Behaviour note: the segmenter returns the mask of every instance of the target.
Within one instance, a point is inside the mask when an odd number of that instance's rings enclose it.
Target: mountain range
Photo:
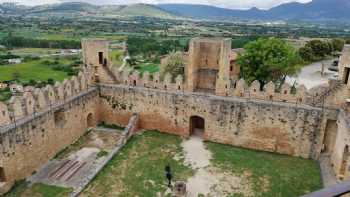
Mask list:
[[[54,4],[50,4],[30,7],[11,3],[6,3],[0,4],[0,15],[18,15],[23,16],[46,17],[50,16],[51,17],[55,16],[60,17],[77,17],[81,16],[86,17],[86,16],[105,17],[130,17],[137,16],[152,17],[170,19],[175,19],[180,18],[172,13],[164,10],[154,5],[146,4],[115,5],[107,5],[99,6],[86,3],[78,2],[65,2],[67,3]]]
[[[283,4],[268,10],[263,10],[256,8],[252,8],[248,10],[237,10],[203,5],[177,4],[161,4],[157,6],[164,10],[181,16],[206,19],[231,19],[235,18],[244,19],[271,20],[289,20],[312,21],[350,21],[350,0],[314,0],[308,3],[299,3],[295,2]]]
[[[252,8],[248,10],[238,10],[205,5],[187,4],[160,4],[156,5],[144,4],[118,5],[110,5],[102,6],[92,5],[87,3],[75,2],[37,6],[32,7],[19,5],[10,3],[6,3],[0,4],[0,15],[43,16],[88,16],[118,17],[139,16],[173,19],[182,19],[186,18],[212,20],[233,20],[238,19],[261,20],[286,20],[311,21],[333,21],[350,22],[350,0],[314,0],[308,3],[288,3],[277,6],[267,10],[263,10],[256,8]]]

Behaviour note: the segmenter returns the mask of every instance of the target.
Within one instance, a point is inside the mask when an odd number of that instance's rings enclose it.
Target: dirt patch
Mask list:
[[[249,197],[254,195],[252,185],[249,180],[251,174],[247,173],[243,173],[243,175],[237,175],[230,172],[227,172],[220,169],[212,166],[210,162],[212,156],[211,152],[207,150],[201,138],[197,136],[193,136],[188,140],[181,143],[185,153],[185,164],[190,165],[193,169],[197,170],[194,176],[189,178],[187,181],[188,197],[197,197],[198,195],[211,196],[225,196],[235,194],[240,194]]]

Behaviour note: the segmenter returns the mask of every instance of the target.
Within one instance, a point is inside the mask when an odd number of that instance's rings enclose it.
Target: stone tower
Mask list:
[[[342,52],[342,56],[340,57],[338,66],[339,68],[339,77],[342,81],[343,83],[347,85],[350,90],[350,79],[349,81],[350,73],[350,45],[345,45]]]
[[[189,62],[185,72],[186,78],[187,87],[188,91],[191,91],[215,93],[217,95],[226,96],[230,87],[230,63],[231,43],[231,39],[217,38],[195,38],[190,41],[189,58]]]
[[[116,79],[114,75],[111,71],[113,66],[110,61],[109,50],[109,41],[108,41],[104,39],[83,39],[82,42],[83,59],[85,67],[86,67],[90,77],[92,77],[88,80],[91,80],[95,82],[106,83],[113,83],[117,80]]]

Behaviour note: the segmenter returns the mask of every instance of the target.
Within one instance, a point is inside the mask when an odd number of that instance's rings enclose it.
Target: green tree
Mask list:
[[[284,81],[287,75],[294,75],[300,70],[301,66],[301,60],[299,55],[295,49],[289,44],[281,39],[273,38],[262,38],[255,41],[251,42],[245,45],[245,53],[239,55],[237,62],[241,67],[241,76],[249,83],[257,79],[263,86],[270,81],[272,81],[278,84],[282,84]]]
[[[299,54],[302,59],[307,62],[310,62],[314,60],[315,58],[314,52],[313,51],[311,47],[305,47],[307,46],[300,48],[299,50]]]
[[[320,40],[312,40],[308,42],[305,47],[310,47],[312,49],[315,56],[315,58],[322,59],[328,55],[330,55],[332,52],[333,51],[331,45],[330,46],[329,42],[325,42]]]
[[[345,46],[345,41],[342,39],[341,39],[335,38],[337,39],[332,39],[332,44],[334,51],[338,51],[338,52],[343,50],[344,44]]]
[[[168,59],[165,64],[160,66],[160,70],[161,78],[165,78],[163,77],[168,73],[170,73],[173,77],[174,78],[178,76],[179,75],[183,75],[184,73],[184,64],[183,57],[181,52],[172,52],[168,57]]]

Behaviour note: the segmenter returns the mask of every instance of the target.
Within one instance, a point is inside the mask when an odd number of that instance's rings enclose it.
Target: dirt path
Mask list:
[[[246,176],[238,176],[234,174],[227,172],[222,171],[222,170],[212,166],[211,165],[210,161],[212,157],[212,153],[208,150],[206,148],[201,136],[192,136],[189,140],[183,141],[182,145],[185,155],[185,163],[190,166],[196,171],[195,175],[187,180],[187,185],[188,197],[198,197],[199,194],[206,196],[226,196],[235,193],[243,194],[245,196],[252,196],[252,190],[251,185],[248,180]]]

